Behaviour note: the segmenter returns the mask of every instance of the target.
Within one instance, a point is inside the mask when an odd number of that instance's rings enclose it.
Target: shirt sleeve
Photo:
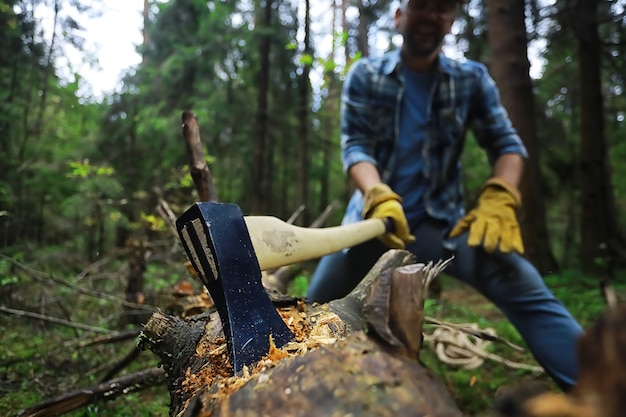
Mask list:
[[[340,116],[342,162],[345,173],[353,165],[360,162],[369,162],[376,165],[375,154],[375,136],[372,132],[371,117],[370,86],[368,68],[366,59],[361,59],[353,64],[348,73],[342,89],[342,94]]]
[[[477,91],[473,105],[471,128],[480,146],[486,150],[490,163],[494,163],[501,155],[512,153],[518,154],[525,158],[529,157],[527,151],[520,137],[514,128],[506,110],[501,102],[499,90],[484,65],[480,64],[479,66]]]

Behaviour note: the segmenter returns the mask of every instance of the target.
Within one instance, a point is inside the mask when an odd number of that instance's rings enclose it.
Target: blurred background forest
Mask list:
[[[3,345],[12,346],[2,354],[0,389],[5,393],[15,391],[8,386],[42,381],[68,362],[56,352],[42,354],[42,347],[77,336],[77,328],[50,335],[50,324],[40,324],[27,342],[15,312],[32,312],[73,322],[87,322],[100,329],[118,330],[145,321],[145,310],[132,319],[118,320],[132,303],[160,306],[159,295],[186,277],[183,254],[159,210],[164,200],[177,216],[199,198],[191,179],[181,128],[181,113],[188,109],[196,114],[219,201],[238,203],[245,214],[273,215],[286,219],[301,206],[306,207],[295,223],[307,226],[329,206],[335,208],[325,225],[338,225],[350,188],[340,165],[338,122],[340,89],[347,69],[358,57],[381,53],[399,43],[391,20],[398,1],[340,0],[250,0],[246,1],[144,0],[143,43],[137,48],[143,61],[126,72],[119,89],[100,98],[85,94],[84,78],[57,64],[70,46],[85,53],[79,16],[93,12],[90,0],[3,0],[0,7],[0,298]],[[545,275],[588,277],[594,285],[620,284],[626,253],[624,237],[626,198],[626,100],[624,75],[626,71],[626,0],[471,0],[464,5],[444,48],[449,54],[486,62],[501,90],[503,100],[531,155],[522,188],[524,204],[521,221],[529,257]],[[464,162],[467,205],[490,171],[484,155],[469,135]],[[31,402],[62,391],[80,382],[33,388]],[[52,12],[52,32],[46,34],[35,10],[44,7]],[[85,371],[95,364],[73,353],[74,366]],[[132,254],[138,250],[143,261],[138,270],[128,266]],[[101,295],[89,301],[89,291],[118,297],[116,303]],[[27,380],[15,368],[17,363],[29,368]],[[303,288],[310,270],[299,269]],[[27,405],[23,398],[8,408]]]

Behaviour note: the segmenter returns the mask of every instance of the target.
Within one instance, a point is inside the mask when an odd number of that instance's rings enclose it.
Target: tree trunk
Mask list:
[[[283,297],[281,302],[275,301],[280,314],[296,335],[296,340],[279,349],[272,348],[268,356],[244,371],[242,375],[232,376],[218,314],[199,316],[186,321],[156,312],[147,324],[142,335],[140,345],[159,355],[167,372],[171,401],[170,416],[223,416],[292,415],[306,416],[341,415],[459,417],[463,416],[444,385],[418,361],[422,337],[424,279],[431,274],[422,264],[415,264],[413,256],[406,251],[392,250],[383,255],[357,288],[343,299],[320,305],[308,305],[299,300]]]
[[[256,2],[257,6],[257,14],[264,17],[257,20],[259,27],[264,28],[259,36],[260,40],[259,53],[260,64],[259,71],[257,104],[256,115],[254,124],[252,162],[251,192],[252,196],[251,207],[252,214],[259,214],[265,212],[265,188],[267,171],[264,165],[265,156],[268,133],[268,103],[270,68],[271,36],[268,32],[271,26],[272,6],[272,0],[265,0],[262,14],[260,8],[261,2]]]
[[[529,73],[530,66],[527,54],[527,37],[525,25],[525,0],[488,0],[487,5],[488,38],[492,52],[490,68],[501,92],[503,103],[510,115],[511,120],[524,142],[529,154],[525,167],[525,172],[520,186],[523,203],[520,221],[527,256],[543,274],[558,271],[558,265],[550,247],[543,196],[541,188],[540,151],[537,136],[534,106],[533,87]]]
[[[186,144],[186,148],[189,162],[190,175],[194,182],[200,201],[207,202],[214,202],[219,200],[213,182],[212,176],[205,159],[197,116],[193,113],[189,111],[185,111],[181,115],[183,135]]]
[[[296,200],[296,205],[308,205],[309,165],[309,140],[310,84],[309,77],[313,53],[310,42],[310,0],[305,0],[304,5],[305,9],[304,24],[304,45],[303,52],[304,58],[302,62],[302,73],[299,80],[299,113],[298,128],[299,132],[298,145],[297,193]],[[311,212],[307,210],[303,214],[302,222],[299,224],[308,224],[308,213]]]
[[[335,157],[338,144],[336,138],[338,137],[336,117],[340,110],[339,105],[340,86],[335,73],[334,63],[336,62],[336,42],[333,40],[330,54],[327,59],[334,64],[332,69],[325,71],[324,78],[327,90],[327,95],[322,104],[322,113],[325,120],[323,130],[323,138],[319,143],[321,147],[321,155],[322,167],[319,180],[318,210],[321,212],[329,205],[330,199],[330,192],[331,158]],[[340,35],[340,29],[335,27],[340,5],[336,2],[342,0],[333,0],[332,7],[332,27],[331,32],[334,40]]]
[[[370,26],[372,25],[371,16],[369,12],[368,7],[360,0],[357,4],[359,11],[359,16],[357,30],[357,36],[356,40],[357,44],[358,52],[361,52],[362,57],[366,57],[370,55],[369,45],[369,38],[368,34]]]
[[[619,240],[609,164],[608,160],[601,78],[600,59],[601,44],[598,31],[598,1],[575,1],[575,17],[579,56],[581,104],[580,111],[581,131],[581,159],[580,164],[581,176],[581,196],[582,200],[580,230],[581,245],[580,250],[580,265],[587,271],[597,270],[598,265],[607,266],[606,262],[611,256],[611,245]]]
[[[144,289],[146,265],[146,259],[148,248],[146,242],[136,238],[130,238],[127,242],[127,246],[129,250],[129,257],[128,280],[125,295],[125,300],[130,303],[139,304],[143,304],[145,298],[144,293]],[[146,321],[145,315],[140,314],[140,311],[132,307],[125,307],[123,316],[120,321],[121,325],[133,324],[138,325]]]
[[[150,35],[148,29],[149,24],[150,20],[150,4],[149,0],[143,0],[143,18],[142,36],[143,38],[142,43],[144,50],[150,42]],[[146,54],[142,52],[141,55],[142,63],[146,64]]]

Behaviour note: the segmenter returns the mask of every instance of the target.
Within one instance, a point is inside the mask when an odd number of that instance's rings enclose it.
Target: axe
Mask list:
[[[184,249],[195,270],[212,297],[221,320],[234,373],[239,373],[243,368],[259,360],[269,352],[271,336],[276,347],[280,347],[293,339],[294,335],[286,325],[271,302],[261,283],[261,270],[268,269],[317,258],[380,236],[389,230],[385,221],[378,219],[371,219],[350,225],[313,229],[295,226],[271,216],[244,216],[236,204],[200,202],[192,206],[176,220],[176,226]]]

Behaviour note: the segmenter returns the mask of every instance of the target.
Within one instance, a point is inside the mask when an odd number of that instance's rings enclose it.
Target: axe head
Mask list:
[[[208,290],[215,304],[221,320],[234,372],[236,374],[249,365],[259,360],[269,352],[271,335],[275,345],[279,347],[292,340],[294,336],[282,319],[266,293],[261,281],[261,272],[243,215],[239,207],[234,204],[200,202],[195,204],[176,220],[176,226],[185,251],[196,272]]]

